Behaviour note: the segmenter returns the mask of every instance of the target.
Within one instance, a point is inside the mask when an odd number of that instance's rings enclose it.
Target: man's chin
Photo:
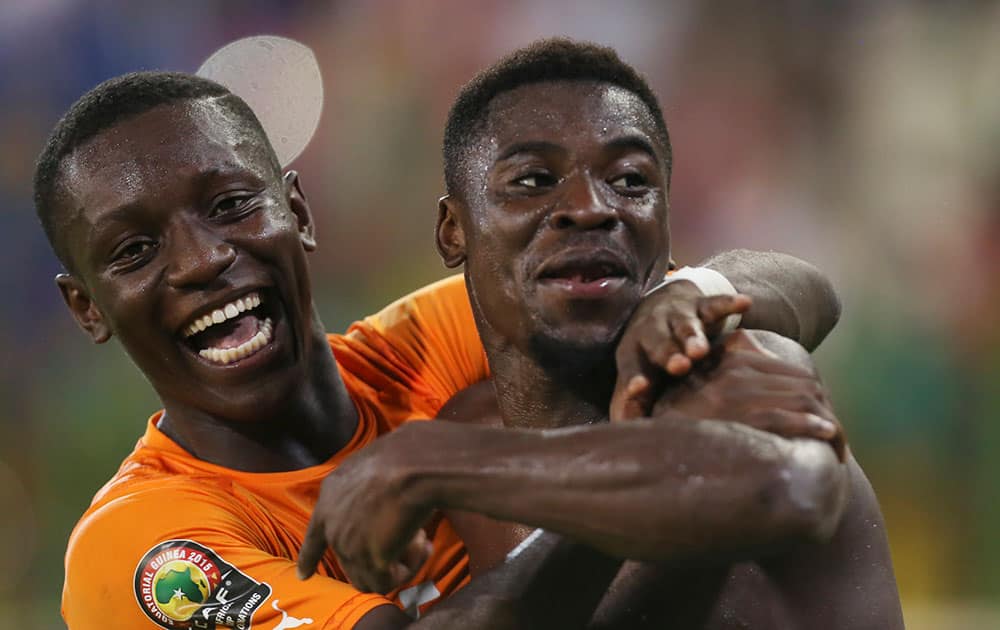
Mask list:
[[[614,367],[614,354],[619,330],[596,326],[576,326],[569,329],[563,328],[556,332],[545,331],[534,334],[530,339],[532,353],[541,364],[549,371],[576,377],[582,377]]]

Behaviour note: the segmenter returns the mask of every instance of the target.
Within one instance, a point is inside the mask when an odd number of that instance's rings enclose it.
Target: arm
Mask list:
[[[761,564],[781,588],[788,611],[798,626],[819,630],[847,628],[871,630],[900,630],[904,627],[898,591],[894,575],[885,525],[874,491],[857,462],[849,455],[847,463],[850,491],[845,513],[833,538],[825,545],[811,546],[800,553],[791,553],[766,559]]]
[[[841,311],[840,300],[829,279],[813,265],[789,255],[776,252],[758,252],[747,250],[733,250],[713,256],[701,265],[717,271],[728,279],[739,293],[750,296],[754,306],[742,315],[741,326],[748,329],[769,330],[796,341],[810,351],[814,350],[838,322]]]
[[[809,350],[814,349],[838,321],[841,304],[828,279],[814,267],[805,262],[784,254],[735,250],[719,254],[702,265],[722,274],[739,293],[735,295],[706,295],[691,280],[673,280],[651,290],[634,311],[615,352],[618,374],[611,406],[611,419],[618,420],[648,415],[654,400],[668,378],[685,376],[694,363],[708,355],[711,339],[719,335],[728,316],[742,314],[740,325],[746,329],[767,330],[796,341]]]
[[[821,388],[810,373],[757,351],[728,350],[712,378],[692,389],[688,398],[673,401],[688,408],[653,420],[545,431],[522,431],[446,423],[419,423],[380,439],[325,480],[299,564],[308,567],[329,543],[341,558],[349,558],[359,571],[388,565],[433,507],[480,512],[493,518],[551,529],[614,556],[642,559],[683,560],[688,557],[748,557],[789,542],[823,539],[833,531],[843,506],[845,482],[844,468],[829,445],[820,442],[785,438],[720,420],[692,420],[696,417],[742,418],[757,423],[763,417],[800,417],[830,424],[816,415],[826,413]]]
[[[95,630],[108,627],[131,628],[171,627],[188,620],[211,621],[215,624],[192,627],[276,627],[284,616],[313,620],[314,627],[349,628],[371,609],[394,605],[384,596],[361,592],[344,581],[329,577],[337,572],[332,563],[325,563],[324,574],[303,583],[296,578],[294,561],[280,553],[282,542],[276,541],[267,516],[254,500],[239,501],[240,490],[203,480],[182,484],[161,478],[133,484],[128,493],[89,512],[73,531],[66,555],[66,578],[61,609],[68,627],[74,630]]]
[[[753,557],[778,545],[829,538],[836,525],[844,499],[843,468],[828,445],[812,440],[789,440],[731,423],[674,416],[630,423],[541,432],[460,427],[437,423],[413,427],[413,432],[434,429],[414,441],[432,442],[454,455],[445,462],[425,462],[413,467],[403,484],[424,504],[481,513],[497,519],[544,527],[619,558],[681,561],[688,559]]]
[[[557,535],[541,532],[539,536],[503,564],[476,578],[462,590],[435,606],[426,616],[415,622],[394,607],[385,606],[373,609],[358,622],[354,630],[394,630],[400,628],[428,630],[476,628],[480,630],[522,630],[584,627],[600,601],[621,563],[580,545],[567,542]]]
[[[408,420],[435,417],[439,408],[457,392],[488,377],[489,371],[486,356],[479,338],[463,278],[459,274],[431,284],[401,298],[375,314],[353,324],[345,335],[330,337],[337,363],[360,378],[382,402],[383,418],[389,430]]]

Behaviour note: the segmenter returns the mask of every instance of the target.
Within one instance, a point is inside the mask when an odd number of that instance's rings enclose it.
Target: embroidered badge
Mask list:
[[[190,540],[178,539],[163,542],[150,549],[138,564],[134,579],[134,591],[138,604],[149,618],[163,628],[196,629],[235,628],[241,630],[250,630],[254,612],[271,595],[271,587],[267,584],[256,581],[225,561],[211,549]]]

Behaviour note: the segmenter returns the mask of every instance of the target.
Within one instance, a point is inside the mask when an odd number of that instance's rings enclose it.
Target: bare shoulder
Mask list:
[[[846,463],[849,471],[850,496],[839,526],[827,544],[805,545],[789,553],[779,555],[762,562],[769,574],[781,583],[786,602],[800,620],[808,620],[812,628],[903,629],[902,614],[884,521],[873,488],[856,460],[850,454]]]

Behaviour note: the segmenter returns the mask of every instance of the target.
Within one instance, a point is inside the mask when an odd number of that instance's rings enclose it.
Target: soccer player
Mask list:
[[[565,621],[597,604],[593,593],[607,591],[591,621],[598,627],[902,628],[902,617],[881,515],[873,491],[853,457],[825,440],[784,436],[769,423],[790,413],[836,420],[805,351],[790,341],[738,332],[724,339],[709,363],[668,388],[647,417],[608,425],[616,339],[643,292],[658,282],[669,263],[668,199],[671,152],[667,130],[657,100],[643,80],[610,49],[554,39],[518,51],[477,76],[461,93],[451,111],[444,142],[447,196],[441,200],[436,242],[448,266],[464,265],[469,294],[493,374],[493,387],[468,390],[443,413],[502,427],[437,422],[410,426],[350,460],[325,481],[300,563],[307,567],[328,542],[350,574],[376,575],[433,509],[446,509],[469,548],[475,574],[498,564],[517,542],[516,557],[543,539],[524,539],[537,526],[613,557],[632,560],[611,570],[585,553],[571,561],[554,559],[548,570],[550,605]],[[621,421],[639,390],[625,382]]]
[[[62,612],[72,630],[114,627],[256,627],[397,628],[412,622],[395,604],[414,613],[468,581],[466,553],[447,519],[427,525],[426,537],[407,540],[402,563],[387,567],[399,586],[385,597],[357,590],[331,554],[322,559],[318,577],[300,582],[294,564],[322,479],[349,457],[408,420],[434,417],[445,400],[489,374],[461,278],[446,280],[413,294],[353,327],[346,336],[327,337],[313,305],[308,253],[316,247],[311,212],[294,172],[283,173],[257,120],[245,103],[214,82],[177,73],[141,73],[112,79],[83,96],[58,123],[38,162],[35,179],[36,207],[49,239],[66,270],[56,281],[72,314],[95,343],[117,337],[159,396],[164,409],[152,415],[133,453],[99,493],[69,538]],[[479,579],[419,622],[446,628],[459,612],[500,620],[491,607],[506,585]],[[531,571],[527,554],[516,568]]]

